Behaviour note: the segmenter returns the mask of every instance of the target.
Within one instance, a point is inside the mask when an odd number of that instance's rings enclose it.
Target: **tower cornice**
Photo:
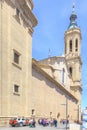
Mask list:
[[[82,92],[82,88],[81,85],[75,85],[77,86],[73,85],[69,87],[71,88],[71,90],[77,91],[78,89],[81,93]]]
[[[82,62],[81,57],[76,54],[71,53],[66,55],[65,54],[66,61],[70,61],[74,60],[74,62],[78,60],[79,60],[79,61],[82,66]]]
[[[33,31],[33,29],[37,24],[38,22],[32,11],[34,5],[33,4],[32,0],[7,0],[7,2],[6,0],[7,4],[11,6],[15,11],[15,15],[13,15],[16,20],[21,24],[22,24],[27,28],[29,33],[32,35]],[[16,8],[19,12],[19,16],[17,16],[16,12]]]
[[[19,4],[21,11],[22,9],[21,14],[23,17],[25,16],[27,18],[27,22],[29,25],[29,20],[30,20],[32,25],[31,26],[33,27],[37,25],[37,20],[33,13],[32,12],[30,7],[29,9],[28,2],[27,4],[26,0],[19,0],[15,1],[19,3],[17,4]],[[27,1],[29,2],[30,0]],[[25,19],[26,18],[24,18],[24,19]]]
[[[66,39],[66,37],[71,35],[72,34],[73,35],[77,33],[78,34],[79,34],[81,39],[82,39],[81,30],[78,28],[74,28],[70,29],[66,31],[65,30],[64,39]]]
[[[17,1],[20,2],[21,5],[24,5],[26,3],[27,6],[32,10],[34,6],[33,2],[31,1],[33,0],[16,0],[12,1],[14,0],[8,0],[11,1],[14,5]]]

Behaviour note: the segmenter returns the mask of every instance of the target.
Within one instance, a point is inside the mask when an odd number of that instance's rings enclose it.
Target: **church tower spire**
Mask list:
[[[70,23],[67,30],[66,30],[64,38],[65,46],[65,56],[69,72],[71,81],[70,87],[72,94],[78,98],[79,104],[81,101],[81,90],[82,92],[81,83],[81,69],[82,65],[81,54],[81,39],[82,39],[81,35],[81,31],[77,24],[76,19],[77,19],[77,15],[75,13],[75,4],[73,4],[72,8],[72,12],[70,16]]]
[[[72,9],[72,13],[70,17],[70,24],[68,28],[68,29],[77,28],[78,28],[77,21],[76,23],[77,15],[75,13],[75,4],[73,2]]]

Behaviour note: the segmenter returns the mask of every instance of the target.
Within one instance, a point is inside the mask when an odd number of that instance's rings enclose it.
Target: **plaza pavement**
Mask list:
[[[60,124],[59,123],[57,127],[52,126],[51,128],[51,126],[47,126],[45,127],[37,125],[35,128],[30,128],[29,126],[19,127],[0,127],[0,130],[66,130],[65,125]],[[67,130],[69,130],[68,128]]]

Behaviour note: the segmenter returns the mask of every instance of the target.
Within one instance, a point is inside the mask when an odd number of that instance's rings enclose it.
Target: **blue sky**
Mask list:
[[[38,20],[38,24],[34,29],[33,39],[32,48],[32,52],[33,58],[38,59],[36,60],[47,58],[48,56],[49,48],[50,50],[50,55],[53,56],[60,56],[64,54],[64,34],[68,27],[70,22],[69,18],[72,12],[72,4],[74,1],[75,5],[75,11],[77,15],[77,23],[81,30],[82,35],[81,50],[81,55],[83,64],[82,67],[82,85],[83,89],[82,94],[82,108],[86,107],[87,105],[87,49],[86,51],[87,47],[87,0],[66,0],[33,0],[34,4],[34,8],[33,11],[35,15]]]

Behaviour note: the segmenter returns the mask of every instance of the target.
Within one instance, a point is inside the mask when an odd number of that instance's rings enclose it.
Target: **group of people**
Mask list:
[[[57,119],[53,118],[49,119],[51,120],[45,118],[41,118],[38,120],[38,124],[44,126],[48,126],[48,125],[57,127],[57,122],[58,124]]]
[[[41,118],[39,119],[38,120],[38,124],[44,126],[44,127],[47,126],[53,126],[57,127],[58,122],[57,119],[53,118],[49,119],[45,118]],[[29,121],[29,126],[31,127],[35,127],[36,126],[36,122],[35,118],[31,118]],[[65,124],[67,123],[68,125],[69,121],[70,120],[61,119],[60,123]]]
[[[65,124],[67,123],[68,125],[69,121],[68,119],[66,120],[67,119],[62,119],[61,118],[60,123]]]
[[[57,127],[57,123],[58,123],[57,119],[53,118],[50,119],[50,120],[46,118],[41,118],[39,119],[38,120],[38,124],[44,126],[53,126]],[[35,127],[36,126],[36,122],[35,118],[30,118],[29,123],[29,127]]]

